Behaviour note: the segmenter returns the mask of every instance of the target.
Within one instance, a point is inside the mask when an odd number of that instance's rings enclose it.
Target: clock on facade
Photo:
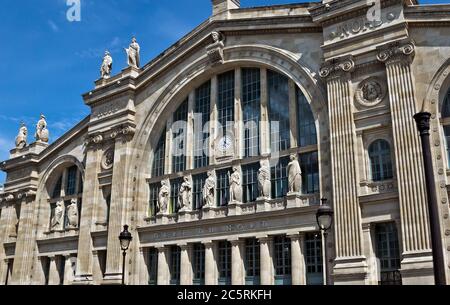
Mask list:
[[[229,135],[224,135],[226,136],[221,137],[218,142],[218,150],[223,154],[225,154],[231,150],[233,145],[233,137]]]

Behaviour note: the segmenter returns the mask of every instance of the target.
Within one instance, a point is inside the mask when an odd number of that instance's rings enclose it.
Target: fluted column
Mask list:
[[[305,268],[304,249],[304,234],[295,233],[288,235],[291,241],[291,253],[292,281],[292,285],[306,285],[306,272]]]
[[[186,137],[186,149],[185,153],[186,157],[186,169],[189,170],[194,168],[194,120],[195,98],[195,90],[194,90],[189,94],[188,101],[188,113]]]
[[[244,133],[243,114],[241,102],[242,102],[242,70],[239,68],[235,68],[235,101],[234,105],[235,119],[235,128],[234,132],[235,136],[235,153],[238,158],[243,158],[244,156],[245,145],[244,144]]]
[[[413,277],[417,278],[417,270],[420,270],[421,276],[428,277],[419,279],[423,283],[432,283],[431,256],[431,244],[428,217],[424,170],[420,141],[413,116],[418,112],[416,102],[413,76],[411,70],[411,63],[416,48],[410,42],[390,44],[378,54],[378,59],[386,65],[393,133],[396,164],[396,174],[398,182],[401,223],[403,257],[402,264],[402,274],[405,283],[415,283]]]
[[[269,104],[269,100],[267,82],[267,69],[261,67],[260,71],[261,93],[261,109],[260,136],[261,154],[266,154],[270,153],[271,146],[270,139]]]
[[[232,285],[245,285],[245,278],[244,255],[244,241],[242,240],[232,240],[230,241],[232,248]]]
[[[212,77],[211,81],[210,104],[210,122],[209,129],[210,133],[209,140],[209,149],[210,163],[211,165],[215,164],[215,158],[214,153],[215,149],[214,147],[214,143],[218,135],[217,129],[218,121],[217,94],[218,96],[218,80],[217,75]]]
[[[191,244],[182,244],[184,245],[180,245],[181,251],[180,280],[180,284],[183,285],[192,285],[193,283],[193,263],[192,259],[193,255],[193,245]]]
[[[64,277],[63,284],[66,285],[71,285],[73,281],[74,277],[74,271],[72,267],[72,260],[71,255],[65,255]]]
[[[274,275],[273,252],[273,240],[271,236],[258,237],[260,244],[260,278],[261,276],[260,283],[262,285],[274,285]]]
[[[148,266],[149,262],[148,261],[148,253],[149,249],[147,248],[140,247],[139,249],[138,260],[138,273],[139,271],[138,284],[141,285],[147,285],[149,281]]]
[[[158,249],[157,247],[158,253],[158,268],[157,281],[157,285],[169,285],[170,283],[170,279],[169,258],[169,248],[167,247],[159,247]]]
[[[60,283],[60,275],[58,271],[57,260],[56,256],[50,256],[49,259],[49,265],[50,263],[49,269],[49,271],[48,278],[49,276],[48,285],[59,285]]]
[[[218,271],[216,259],[217,255],[217,247],[216,243],[212,241],[209,241],[204,243],[205,249],[205,285],[217,285],[218,283]]]
[[[320,71],[320,76],[326,79],[329,104],[329,116],[330,122],[332,169],[333,204],[335,212],[335,225],[336,257],[334,271],[335,283],[345,283],[364,284],[367,270],[362,248],[362,232],[358,193],[357,160],[356,152],[357,142],[353,114],[353,102],[351,86],[351,74],[355,65],[352,58],[348,57],[333,60],[326,63]]]
[[[94,284],[98,285],[102,283],[103,277],[99,259],[98,252],[99,251],[96,250],[92,251],[92,276]]]

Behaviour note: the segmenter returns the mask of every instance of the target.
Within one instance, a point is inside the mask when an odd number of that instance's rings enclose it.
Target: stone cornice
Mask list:
[[[114,140],[119,137],[123,137],[127,140],[131,140],[136,132],[135,125],[129,124],[124,124],[117,127],[111,129],[107,131],[91,134],[88,135],[85,141],[85,146],[94,145],[99,145],[111,140]]]
[[[413,42],[396,42],[388,45],[384,47],[380,48],[380,52],[377,55],[377,59],[381,62],[386,63],[390,63],[398,61],[406,61],[411,59],[414,55],[415,51],[415,47]]]
[[[322,66],[319,72],[321,78],[327,78],[337,76],[341,73],[351,73],[355,68],[355,62],[354,62],[352,57],[350,56],[351,57],[346,57],[333,59],[326,62]]]

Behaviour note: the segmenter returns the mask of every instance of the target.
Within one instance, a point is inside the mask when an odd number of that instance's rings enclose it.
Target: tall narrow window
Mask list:
[[[305,96],[300,88],[296,87],[297,106],[298,116],[298,143],[299,147],[303,147],[317,144],[317,136],[315,122],[310,106]]]
[[[391,157],[391,153],[390,146],[388,142],[384,140],[378,140],[370,145],[369,150],[369,157],[371,165],[371,172],[373,181],[381,181],[393,178],[393,174]]]
[[[62,184],[62,174],[57,181],[57,184],[56,182],[52,195],[52,199],[57,198],[61,196]]]
[[[70,196],[76,194],[76,182],[78,170],[77,166],[73,166],[68,169],[67,180],[66,188],[65,193],[66,196]]]
[[[261,112],[261,92],[260,73],[260,69],[246,68],[242,70],[242,105],[244,129],[244,149],[245,157],[249,157],[258,156],[260,152],[259,137],[259,128]]]
[[[400,271],[400,253],[397,229],[395,223],[383,223],[381,224],[377,224],[375,228],[376,240],[376,252],[380,265],[380,278],[379,285],[401,285],[402,281]]]
[[[158,177],[164,175],[165,167],[165,155],[166,135],[166,131],[165,128],[159,140],[156,148],[154,151],[154,157],[152,169],[152,177]]]
[[[218,117],[218,121],[222,128],[222,135],[224,135],[228,132],[229,133],[234,133],[234,110],[235,88],[235,74],[234,70],[218,76],[218,97],[217,101]]]
[[[269,114],[271,130],[270,132],[271,138],[271,147],[272,151],[283,151],[290,148],[290,132],[289,109],[289,91],[288,78],[278,73],[268,70],[268,84],[269,106]]]
[[[171,285],[179,285],[180,283],[180,267],[181,255],[181,251],[180,247],[176,246],[172,246],[170,249],[171,256],[170,259],[170,264],[171,282],[170,280]]]
[[[260,245],[258,239],[254,238],[249,238],[251,239],[246,239],[245,244],[245,260],[246,282],[247,285],[260,285]]]
[[[203,244],[199,243],[195,244],[194,243],[193,254],[193,267],[194,279],[193,281],[194,285],[204,285],[205,277],[205,248]]]
[[[242,167],[243,183],[243,199],[244,203],[254,202],[257,198],[259,193],[258,192],[258,182],[257,178],[258,172],[260,166],[258,162],[254,164],[246,165]]]
[[[205,167],[209,165],[209,153],[208,151],[209,147],[208,143],[205,143],[209,137],[209,133],[203,133],[205,124],[210,123],[211,106],[210,102],[211,88],[211,82],[209,81],[196,89],[195,94],[195,104],[194,111],[195,115],[199,115],[199,117],[195,117],[194,126],[194,168],[198,168]],[[201,118],[201,122],[197,120]]]
[[[323,280],[322,243],[321,233],[309,233],[305,235],[305,249],[306,279],[307,285],[323,285]]]
[[[277,198],[281,198],[285,196],[287,194],[288,190],[287,166],[289,162],[289,158],[284,157],[280,159],[276,166],[271,168],[272,184],[272,198],[276,199]]]
[[[231,243],[227,241],[220,241],[218,247],[218,253],[219,258],[218,262],[219,280],[219,284],[222,285],[231,285],[231,253],[232,255]]]
[[[158,213],[157,206],[160,188],[160,183],[150,184],[150,194],[149,207],[148,216],[150,217],[154,217]]]
[[[274,239],[274,251],[275,257],[274,261],[275,273],[275,283],[278,285],[291,285],[291,243],[289,239],[285,236],[276,236]]]
[[[151,248],[149,249],[148,250],[148,263],[147,265],[149,277],[149,285],[155,285],[157,284],[158,264],[158,252],[156,248]]]
[[[313,152],[311,153],[307,153],[300,155],[300,162],[302,173],[302,185],[303,191],[302,189],[303,194],[311,194],[320,192],[319,181],[319,171],[318,152]]]
[[[179,205],[178,207],[178,200],[179,192],[181,185],[183,182],[183,178],[176,178],[178,179],[171,180],[170,183],[171,187],[170,188],[170,207],[169,205],[170,210],[169,212],[173,214],[178,212]]]
[[[193,195],[192,193],[193,201],[193,209],[196,210],[201,209],[203,205],[203,189],[205,182],[207,178],[207,174],[203,173],[198,175],[193,176]]]
[[[227,206],[229,202],[229,174],[231,171],[231,169],[223,169],[225,170],[221,170],[217,171],[217,206]]]
[[[174,128],[173,133],[173,147],[172,151],[173,155],[173,173],[180,172],[186,170],[186,142],[187,132],[188,110],[188,100],[185,100],[179,107],[175,112],[173,116],[173,123],[172,128]]]

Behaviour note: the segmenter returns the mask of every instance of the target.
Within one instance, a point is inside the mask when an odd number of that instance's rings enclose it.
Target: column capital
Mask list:
[[[233,238],[226,240],[231,243],[232,246],[239,245],[243,245],[245,242],[245,240],[237,238]]]
[[[388,64],[398,62],[402,62],[402,61],[406,62],[412,59],[415,53],[415,46],[413,42],[409,41],[410,42],[395,42],[382,47],[377,55],[377,59],[381,62]]]
[[[343,73],[349,73],[353,72],[355,68],[355,64],[353,58],[350,56],[346,56],[348,57],[344,57],[332,59],[325,62],[320,69],[319,73],[320,77],[325,78],[327,78],[339,76]]]
[[[362,223],[362,230],[370,230],[372,225],[372,223]]]
[[[71,257],[71,254],[70,253],[66,253],[61,256],[65,257],[65,259],[67,259]]]
[[[299,240],[303,238],[305,234],[304,232],[289,232],[291,233],[287,233],[286,235],[289,239],[294,240]]]
[[[266,235],[260,235],[255,237],[259,240],[260,243],[265,243],[270,242],[273,238],[272,236]]]
[[[176,245],[179,247],[180,247],[181,250],[188,250],[193,248],[193,244],[191,243],[182,243],[180,244]]]
[[[200,242],[206,247],[204,248],[209,248],[213,247],[214,243],[214,241],[210,240],[206,240],[208,241],[204,241]]]

